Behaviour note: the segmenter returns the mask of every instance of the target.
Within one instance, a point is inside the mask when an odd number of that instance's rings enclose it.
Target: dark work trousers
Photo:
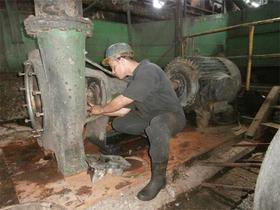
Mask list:
[[[137,111],[131,111],[123,117],[118,117],[113,120],[113,128],[119,132],[124,133],[135,135],[141,135],[146,133],[149,139],[150,145],[149,153],[153,162],[158,162],[156,163],[168,161],[169,153],[169,144],[171,137],[175,135],[185,127],[185,117],[183,112],[178,113],[170,112],[160,114],[152,118],[145,118],[141,117]]]

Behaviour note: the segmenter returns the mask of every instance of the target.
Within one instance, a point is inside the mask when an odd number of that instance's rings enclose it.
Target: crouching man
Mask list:
[[[138,62],[133,59],[133,52],[130,46],[125,43],[117,43],[110,46],[106,51],[106,56],[102,63],[111,67],[113,75],[120,79],[131,77],[127,87],[124,92],[105,105],[93,105],[90,111],[92,115],[96,115],[119,116],[113,120],[113,128],[119,132],[135,135],[147,134],[150,144],[149,152],[151,159],[151,178],[149,182],[137,195],[138,199],[145,201],[152,200],[166,184],[166,172],[169,154],[169,144],[171,137],[183,129],[185,125],[185,118],[183,110],[169,80],[162,69],[157,65],[146,60]],[[128,104],[133,104],[133,109],[127,108]]]

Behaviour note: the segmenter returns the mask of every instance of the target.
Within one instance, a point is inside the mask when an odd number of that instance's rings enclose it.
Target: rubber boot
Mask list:
[[[151,200],[156,197],[160,190],[164,188],[166,184],[166,176],[167,160],[166,162],[152,163],[152,173],[151,178],[148,184],[137,194],[137,198],[140,200],[144,201],[148,201]]]

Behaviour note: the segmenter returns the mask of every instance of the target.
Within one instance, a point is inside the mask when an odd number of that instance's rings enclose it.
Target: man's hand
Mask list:
[[[89,114],[92,115],[98,115],[103,114],[103,107],[100,105],[96,105],[89,103],[90,108],[89,109]]]
[[[133,102],[134,100],[129,98],[122,95],[119,95],[110,102],[104,105],[96,105],[89,103],[90,108],[89,109],[90,115],[101,115],[115,116],[119,116],[127,113],[131,110],[126,108],[124,109],[123,109],[125,106]]]

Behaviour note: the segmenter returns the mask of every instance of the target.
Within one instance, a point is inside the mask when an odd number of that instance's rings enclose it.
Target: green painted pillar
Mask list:
[[[38,44],[40,52],[40,58],[42,62],[42,70],[37,75],[41,93],[43,112],[43,131],[40,137],[40,144],[46,150],[50,150],[54,152],[57,160],[59,170],[65,175],[70,175],[82,171],[86,168],[85,157],[82,134],[86,116],[85,57],[85,39],[87,35],[90,35],[92,26],[91,22],[87,19],[81,17],[80,7],[81,1],[68,0],[66,5],[64,0],[55,0],[49,1],[35,0],[35,8],[36,16],[30,16],[25,21],[25,28],[28,34],[37,37]]]

